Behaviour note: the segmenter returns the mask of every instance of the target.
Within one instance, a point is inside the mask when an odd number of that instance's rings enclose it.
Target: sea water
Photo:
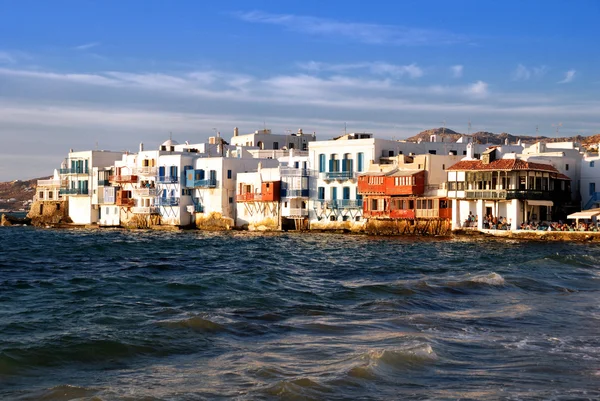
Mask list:
[[[256,234],[244,232],[211,233],[195,231],[167,232],[109,230],[56,230],[16,227],[0,229],[0,399],[47,400],[347,399],[473,399],[600,399],[600,246],[595,244],[386,237],[301,233]]]

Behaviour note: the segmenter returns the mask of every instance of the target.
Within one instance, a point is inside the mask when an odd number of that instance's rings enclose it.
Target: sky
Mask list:
[[[171,135],[176,141],[202,142],[217,132],[229,139],[237,126],[242,134],[269,127],[274,133],[316,132],[318,139],[329,139],[344,132],[372,132],[379,138],[404,139],[424,130],[443,126],[464,133],[477,131],[506,132],[516,135],[570,136],[600,134],[600,54],[598,50],[600,1],[431,1],[312,1],[253,1],[53,0],[0,0],[0,181],[51,175],[71,150],[137,150],[141,141],[147,150],[158,146]]]

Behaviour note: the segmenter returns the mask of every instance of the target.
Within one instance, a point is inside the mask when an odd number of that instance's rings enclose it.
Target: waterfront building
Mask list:
[[[412,156],[399,155],[394,158],[389,158],[386,162],[393,160],[393,164],[372,164],[367,172],[359,175],[358,180],[358,193],[363,196],[363,218],[391,220],[405,219],[409,220],[420,219],[450,219],[451,201],[447,198],[446,183],[446,168],[461,160],[462,156],[424,154]]]
[[[242,172],[237,174],[236,215],[236,226],[250,229],[251,230],[276,230],[281,228],[281,214],[280,201],[281,179],[279,167],[267,168],[262,168],[262,163],[259,163],[258,168],[256,172]]]
[[[123,156],[123,152],[116,152],[100,150],[79,151],[75,153],[72,149],[65,160],[62,164],[59,173],[61,183],[59,194],[65,198],[68,203],[68,217],[76,224],[88,224],[97,223],[100,215],[98,206],[92,202],[94,198],[93,196],[97,190],[91,185],[97,178],[96,174],[99,170],[112,165]]]
[[[567,219],[563,206],[569,202],[571,197],[570,178],[560,172],[551,164],[526,161],[514,153],[502,154],[500,147],[492,147],[483,153],[480,159],[474,158],[473,148],[468,149],[467,158],[447,168],[448,184],[447,182],[448,198],[452,199],[452,229],[458,229],[465,226],[471,215],[475,216],[477,229],[484,229],[484,220],[489,216],[505,218],[511,230],[517,230],[522,223],[531,221],[536,222],[548,221],[554,219]]]
[[[598,151],[586,153],[582,156],[580,172],[581,204],[581,209],[586,210],[600,207],[600,155]]]

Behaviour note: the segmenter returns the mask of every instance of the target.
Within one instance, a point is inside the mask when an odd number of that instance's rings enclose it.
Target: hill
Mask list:
[[[45,179],[50,177],[44,177],[28,180],[16,180],[8,182],[0,182],[0,211],[14,211],[27,210],[33,198],[36,185],[38,179]]]
[[[588,137],[579,135],[571,137],[566,137],[554,138],[543,136],[526,136],[512,135],[508,133],[503,133],[497,134],[489,132],[483,131],[476,132],[472,134],[465,134],[459,133],[448,128],[441,127],[423,131],[416,135],[407,139],[408,142],[416,142],[420,139],[422,141],[430,141],[430,136],[434,134],[448,142],[453,142],[464,136],[472,138],[475,143],[495,145],[502,145],[508,139],[509,143],[514,144],[520,140],[525,144],[531,144],[539,141],[544,143],[553,142],[566,142],[571,141],[581,143],[583,147],[587,148],[592,145],[597,145],[600,141],[600,134]]]

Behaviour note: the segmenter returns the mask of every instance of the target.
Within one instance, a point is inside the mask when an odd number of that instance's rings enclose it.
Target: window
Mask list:
[[[361,152],[357,154],[357,170],[358,172],[362,172],[364,168],[364,154],[365,153]]]
[[[330,188],[331,200],[336,200],[337,198],[337,187],[332,187]]]
[[[325,154],[320,154],[319,157],[319,172],[325,172],[326,156]]]
[[[436,154],[436,150],[429,150],[429,154],[431,154],[435,155]]]
[[[232,204],[233,202],[233,197],[229,197],[229,204]]]
[[[374,211],[378,210],[378,200],[376,199],[371,199],[371,210]]]
[[[569,164],[565,164],[565,170],[568,171],[569,169]]]
[[[330,221],[336,221],[336,216],[332,215],[330,217]]]
[[[589,182],[589,195],[592,196],[593,196],[596,191],[595,186],[595,182],[591,182],[590,184]]]
[[[344,187],[343,188],[343,199],[345,200],[349,200],[350,198],[350,187],[346,187],[348,186]]]
[[[232,170],[227,170],[227,178],[230,179],[232,178]]]
[[[348,221],[349,220],[349,216],[346,215],[342,217],[343,221]]]
[[[295,162],[294,163],[294,168],[299,168],[299,162],[297,161]]]
[[[39,192],[39,196],[38,196],[40,200],[43,200],[44,198],[44,193],[45,192],[41,191]]]
[[[336,154],[332,154],[330,155],[329,166],[329,172],[339,172],[339,160],[337,160],[337,156]]]
[[[56,210],[59,211],[60,209],[60,203],[57,203],[56,206]]]
[[[323,187],[318,187],[318,199],[322,200],[325,199],[325,188]]]
[[[108,207],[106,207],[106,213],[104,213],[108,216],[110,213],[110,208]]]
[[[273,144],[273,148],[274,150],[278,150],[279,148],[279,144],[278,142],[274,142]]]
[[[594,161],[590,161],[589,166],[591,168],[593,168],[595,164],[595,162]]]
[[[53,199],[53,193],[54,192],[50,191],[48,193],[48,199]]]
[[[288,149],[294,149],[294,143],[290,142],[289,145]]]

